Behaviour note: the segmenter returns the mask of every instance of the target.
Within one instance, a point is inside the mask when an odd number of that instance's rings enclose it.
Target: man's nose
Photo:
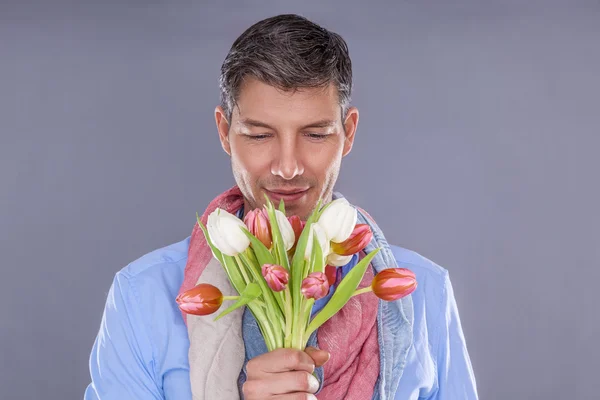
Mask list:
[[[271,168],[271,174],[282,177],[283,179],[290,180],[304,173],[304,168],[300,159],[300,155],[299,150],[296,145],[295,138],[291,137],[283,137],[285,138],[280,138],[278,147]]]

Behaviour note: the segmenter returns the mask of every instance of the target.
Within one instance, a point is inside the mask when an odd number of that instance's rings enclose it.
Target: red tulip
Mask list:
[[[287,270],[283,267],[278,265],[268,264],[264,264],[262,267],[262,274],[266,281],[269,287],[275,292],[279,292],[285,289],[288,283],[289,278],[289,274]]]
[[[223,296],[221,291],[216,287],[209,284],[202,283],[197,285],[193,288],[177,296],[176,300],[181,310],[189,314],[198,315],[207,315],[216,312],[220,307],[223,301]]]
[[[385,301],[393,301],[404,297],[412,293],[417,287],[416,275],[411,270],[404,268],[391,268],[379,272],[373,279],[371,287],[376,296]]]
[[[336,266],[326,265],[325,270],[325,274],[327,278],[329,286],[333,286],[336,281],[337,275],[337,270]]]
[[[352,255],[361,251],[372,241],[373,234],[368,224],[357,224],[348,239],[341,243],[331,242],[331,250],[335,253],[342,256],[347,256]]]
[[[317,300],[324,297],[328,294],[329,290],[329,285],[327,277],[324,273],[320,272],[313,272],[306,277],[302,282],[301,291],[304,296],[308,299],[313,299]]]
[[[270,248],[272,244],[272,239],[270,223],[267,211],[264,209],[254,209],[247,213],[246,218],[245,216],[244,221],[250,232],[257,238],[268,248]]]
[[[293,247],[289,251],[294,252],[301,234],[305,226],[306,222],[301,220],[299,216],[294,215],[290,217],[288,217],[288,219],[293,229],[295,236],[295,241]]]

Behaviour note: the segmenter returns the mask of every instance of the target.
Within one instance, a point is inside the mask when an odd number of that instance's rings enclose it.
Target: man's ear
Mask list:
[[[215,110],[215,119],[220,141],[223,149],[228,155],[231,155],[231,149],[228,135],[230,126],[229,121],[227,121],[226,115],[224,111],[221,106],[217,106]]]
[[[344,123],[345,139],[343,151],[343,156],[349,154],[352,148],[358,124],[359,118],[359,113],[357,107],[350,107],[347,112],[346,117]]]

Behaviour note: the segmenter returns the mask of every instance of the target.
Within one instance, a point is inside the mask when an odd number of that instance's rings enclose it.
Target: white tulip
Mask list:
[[[275,210],[275,214],[278,226],[282,236],[286,251],[290,250],[293,246],[295,242],[295,233],[288,219],[284,213],[278,210]]]
[[[315,235],[322,251],[324,257],[329,254],[330,250],[330,243],[325,231],[322,226],[318,223],[311,224],[305,252],[305,259],[310,261],[313,250],[313,244]]]
[[[344,266],[350,262],[352,258],[352,255],[346,256],[342,256],[335,253],[330,253],[327,258],[327,264],[332,266],[339,267]]]
[[[250,244],[250,240],[240,228],[246,226],[242,220],[224,210],[218,208],[210,214],[207,221],[207,228],[209,237],[215,247],[224,254],[230,256],[235,256],[247,249]]]
[[[341,243],[348,239],[356,226],[357,218],[357,211],[346,199],[342,198],[333,201],[324,211],[320,217],[318,223],[322,226],[326,233],[330,241],[337,243]]]

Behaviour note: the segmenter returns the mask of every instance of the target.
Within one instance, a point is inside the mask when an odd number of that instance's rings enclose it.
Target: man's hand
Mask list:
[[[329,352],[310,347],[303,351],[292,349],[278,349],[254,358],[247,363],[247,379],[243,386],[244,400],[317,400],[313,394],[318,390],[319,382],[312,374],[315,368],[321,366],[329,360]]]

